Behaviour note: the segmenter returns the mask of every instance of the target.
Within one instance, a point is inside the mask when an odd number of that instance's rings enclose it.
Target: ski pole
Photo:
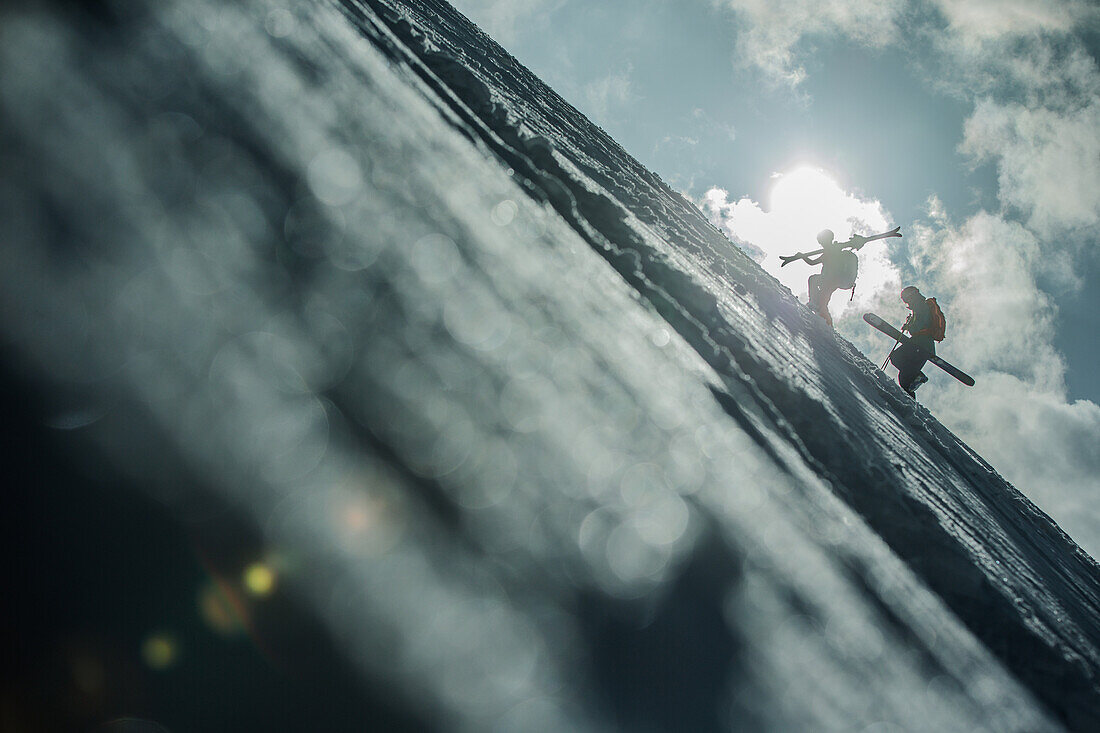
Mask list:
[[[880,367],[881,370],[885,370],[886,367],[889,362],[890,358],[894,352],[901,342],[896,340],[893,347],[885,359],[883,363]]]
[[[894,345],[884,361],[880,368],[881,370],[885,370],[886,366],[889,362],[891,356],[901,343],[899,340],[896,340]],[[902,326],[900,330],[904,331],[906,326],[909,322],[908,318]]]

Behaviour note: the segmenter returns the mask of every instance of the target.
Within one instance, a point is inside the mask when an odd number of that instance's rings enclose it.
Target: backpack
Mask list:
[[[832,257],[823,268],[822,273],[829,285],[837,289],[854,289],[858,271],[858,258],[854,252],[847,250],[843,250]]]
[[[925,332],[932,336],[935,341],[944,341],[946,330],[946,319],[935,298],[927,298],[927,303],[930,309],[930,315],[931,325],[926,329],[922,329],[922,333]]]

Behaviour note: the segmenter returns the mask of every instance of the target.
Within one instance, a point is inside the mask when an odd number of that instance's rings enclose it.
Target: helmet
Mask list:
[[[916,286],[907,286],[901,291],[900,296],[902,300],[908,302],[909,299],[922,297],[919,290]]]
[[[830,229],[825,229],[818,233],[817,237],[817,241],[823,246],[830,244],[834,241],[834,234]]]

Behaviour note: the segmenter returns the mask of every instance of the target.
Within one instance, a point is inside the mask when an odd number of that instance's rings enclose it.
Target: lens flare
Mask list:
[[[241,617],[230,598],[214,583],[208,583],[199,591],[198,605],[200,616],[211,629],[220,634],[228,636],[242,631],[244,627]]]
[[[267,597],[274,592],[277,582],[276,572],[268,564],[257,562],[248,566],[245,570],[242,578],[245,589],[252,595],[259,598]]]
[[[141,652],[143,660],[152,670],[163,671],[168,669],[176,663],[179,653],[178,644],[172,636],[166,633],[158,632],[147,637],[142,646]]]

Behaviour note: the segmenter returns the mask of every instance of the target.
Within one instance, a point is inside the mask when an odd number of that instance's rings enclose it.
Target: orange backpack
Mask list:
[[[944,341],[946,330],[946,320],[934,297],[926,299],[930,309],[931,325],[920,332],[927,333],[932,336],[935,341]]]

